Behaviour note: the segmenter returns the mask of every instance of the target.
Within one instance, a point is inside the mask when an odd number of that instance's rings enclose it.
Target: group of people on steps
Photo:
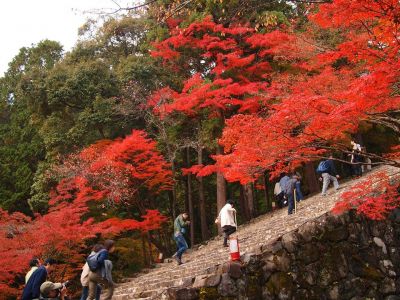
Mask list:
[[[102,292],[102,288],[107,289],[102,299],[111,300],[114,290],[115,285],[112,278],[112,263],[109,259],[109,254],[114,251],[114,240],[107,240],[102,244],[96,244],[93,248],[84,265],[81,276],[82,292],[80,300],[99,300]],[[57,268],[57,261],[51,258],[46,259],[43,264],[38,258],[33,258],[30,263],[31,268],[25,276],[25,285],[22,296],[22,300],[69,300],[67,287],[68,288],[69,282],[59,283],[55,283],[48,280],[48,276]]]
[[[94,246],[83,267],[81,276],[82,294],[80,300],[99,300],[103,289],[107,289],[102,299],[109,300],[112,298],[115,285],[112,279],[112,263],[109,259],[109,254],[114,251],[114,240],[107,240],[102,244],[98,244]],[[56,268],[56,261],[50,258],[45,260],[43,265],[39,259],[35,258],[30,261],[30,268],[25,277],[25,287],[23,291],[22,300],[68,300],[67,291],[68,282],[60,283],[54,283],[47,280],[48,275]],[[304,199],[301,189],[301,177],[299,173],[290,174],[282,173],[279,181],[275,184],[274,193],[276,197],[276,202],[279,207],[288,206],[288,215],[294,213],[295,201],[300,202]],[[223,247],[229,247],[228,242],[230,235],[237,231],[236,211],[234,207],[234,201],[229,199],[220,211],[215,221],[215,223],[220,225],[223,233]],[[187,212],[183,212],[174,219],[174,237],[177,247],[177,251],[173,256],[179,265],[183,264],[182,257],[184,253],[188,248],[185,236],[190,225],[189,217]],[[328,187],[332,182],[335,192],[339,187],[339,176],[336,170],[333,157],[331,154],[328,159],[320,162],[316,171],[322,184],[322,190],[321,195],[326,197]],[[365,165],[369,170],[371,161],[367,158],[367,164],[363,164],[363,158],[361,145],[351,140],[352,150],[349,154],[352,173],[353,177],[358,177],[362,175],[362,166]]]
[[[295,173],[291,175],[284,173],[280,174],[280,180],[275,184],[274,193],[277,205],[281,208],[287,205],[288,207],[288,214],[292,214],[294,211],[295,201],[299,202],[304,199],[301,190],[301,177],[299,173]],[[320,162],[316,171],[321,182],[322,180],[322,189],[321,196],[326,196],[328,187],[332,183],[335,191],[339,190],[339,184],[338,180],[340,177],[335,167],[334,158],[331,154],[328,159]],[[352,139],[351,144],[352,150],[348,155],[350,159],[349,161],[351,169],[351,175],[355,178],[362,176],[363,170],[371,170],[371,160],[362,154],[365,150],[356,142]]]

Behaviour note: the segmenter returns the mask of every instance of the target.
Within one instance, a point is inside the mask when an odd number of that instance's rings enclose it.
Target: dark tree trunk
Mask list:
[[[223,173],[217,173],[217,216],[221,209],[226,203],[226,183],[225,179],[222,174]],[[217,149],[216,154],[218,155],[223,153],[222,148],[219,146],[217,146]],[[219,233],[221,233],[222,232],[220,226],[219,227]]]
[[[158,238],[152,237],[154,236],[150,234],[149,237],[150,242],[162,253],[165,254],[171,254],[170,248],[172,248],[168,246],[171,246],[171,239],[169,234],[167,237],[168,240],[164,239],[164,244],[160,238]]]
[[[240,187],[240,191],[239,202],[241,215],[242,215],[245,221],[248,221],[250,218],[248,212],[249,211],[247,207],[247,202],[246,200],[244,187],[242,184]]]
[[[202,177],[198,177],[199,189],[199,208],[200,212],[201,230],[202,239],[203,241],[208,239],[209,235],[208,233],[207,222],[206,214],[205,199],[204,186],[203,179]],[[198,163],[199,165],[203,164],[203,150],[200,146],[198,149]]]
[[[172,196],[171,201],[172,199],[171,207],[172,211],[171,211],[173,219],[174,221],[176,217],[176,205],[177,201],[176,196],[176,185],[175,180],[176,170],[175,163],[173,160],[171,166],[172,173],[172,177],[174,182],[173,181],[172,192]]]
[[[316,193],[320,191],[320,188],[318,180],[315,173],[314,166],[312,162],[307,162],[305,165],[305,178],[307,182],[308,187],[311,194]]]
[[[146,249],[145,238],[144,234],[141,234],[142,244],[142,252],[144,264],[146,266],[148,266],[147,253]]]
[[[267,211],[272,211],[272,200],[270,196],[269,189],[269,184],[268,186],[269,179],[268,179],[269,177],[267,172],[265,172],[263,176],[264,190],[264,194],[266,205]]]
[[[153,257],[152,248],[152,244],[150,240],[150,234],[151,233],[147,232],[146,239],[148,244],[149,256],[149,265],[153,265]]]
[[[195,242],[195,238],[194,213],[193,203],[192,186],[192,177],[191,173],[188,173],[187,178],[187,191],[188,207],[190,222],[191,220],[190,227],[190,233],[191,247],[193,246]],[[190,160],[190,149],[188,146],[186,149],[186,159],[188,169],[191,165]]]
[[[247,207],[247,214],[250,220],[251,219],[254,217],[254,197],[253,188],[251,183],[249,183],[243,186],[243,187],[246,205]]]
[[[258,194],[256,188],[256,186],[253,182],[251,185],[253,195],[254,203],[253,207],[254,209],[254,217],[258,216],[259,215],[258,200]]]

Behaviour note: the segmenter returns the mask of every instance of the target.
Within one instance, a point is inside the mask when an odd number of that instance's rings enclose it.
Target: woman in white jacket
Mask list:
[[[226,204],[220,211],[215,223],[220,224],[222,229],[224,233],[224,239],[223,246],[228,247],[227,241],[228,241],[229,236],[237,230],[236,217],[236,211],[233,207],[234,201],[229,199]]]

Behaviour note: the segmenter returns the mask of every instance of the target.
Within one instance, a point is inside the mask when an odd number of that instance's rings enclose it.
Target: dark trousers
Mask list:
[[[227,245],[227,241],[230,235],[236,231],[236,227],[234,226],[228,225],[226,225],[222,227],[222,229],[224,233],[224,245]]]
[[[279,193],[281,194],[276,195],[276,202],[278,207],[281,208],[284,206],[284,192]]]
[[[294,209],[294,195],[293,191],[288,194],[287,193],[288,201],[288,214],[292,214]]]
[[[301,182],[299,181],[297,181],[295,185],[297,202],[298,202],[304,199],[303,195],[301,191]]]

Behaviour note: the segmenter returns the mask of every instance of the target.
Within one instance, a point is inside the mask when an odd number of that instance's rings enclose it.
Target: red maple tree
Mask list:
[[[157,193],[165,189],[169,189],[171,184],[171,172],[168,165],[157,150],[155,142],[151,140],[141,131],[133,131],[130,136],[112,141],[101,141],[68,158],[62,166],[56,167],[53,171],[63,178],[51,194],[50,209],[46,215],[36,215],[33,219],[20,213],[9,214],[0,209],[0,248],[3,271],[0,276],[0,294],[7,296],[18,295],[22,283],[21,276],[27,268],[27,264],[33,256],[42,257],[53,257],[65,262],[65,267],[60,267],[64,274],[57,274],[61,276],[79,271],[83,260],[82,252],[86,247],[87,239],[95,238],[98,233],[107,236],[115,235],[127,230],[139,230],[143,232],[158,229],[167,219],[157,210],[146,209],[135,194],[141,189],[145,189],[149,193]],[[109,201],[116,205],[134,201],[136,205],[140,205],[141,220],[130,219],[104,218],[99,221],[90,216],[90,203],[103,203]]]
[[[349,152],[350,135],[356,133],[363,122],[379,124],[393,129],[396,133],[400,133],[400,127],[396,115],[400,106],[400,96],[398,85],[400,60],[399,25],[399,3],[395,1],[359,1],[341,0],[321,5],[318,12],[310,17],[316,23],[328,30],[340,29],[342,42],[333,49],[323,49],[315,47],[315,55],[309,56],[305,55],[298,61],[293,64],[297,72],[281,72],[274,77],[265,97],[275,102],[266,114],[236,115],[228,121],[220,142],[225,148],[226,155],[215,157],[217,164],[213,168],[224,172],[228,179],[245,181],[254,180],[262,170],[271,169],[273,176],[284,170],[293,169],[303,162],[322,158],[330,151]],[[365,153],[377,163],[400,166],[394,158],[399,155],[393,154],[391,158]],[[297,33],[296,38],[303,39],[301,35]],[[316,37],[307,36],[308,40]]]

